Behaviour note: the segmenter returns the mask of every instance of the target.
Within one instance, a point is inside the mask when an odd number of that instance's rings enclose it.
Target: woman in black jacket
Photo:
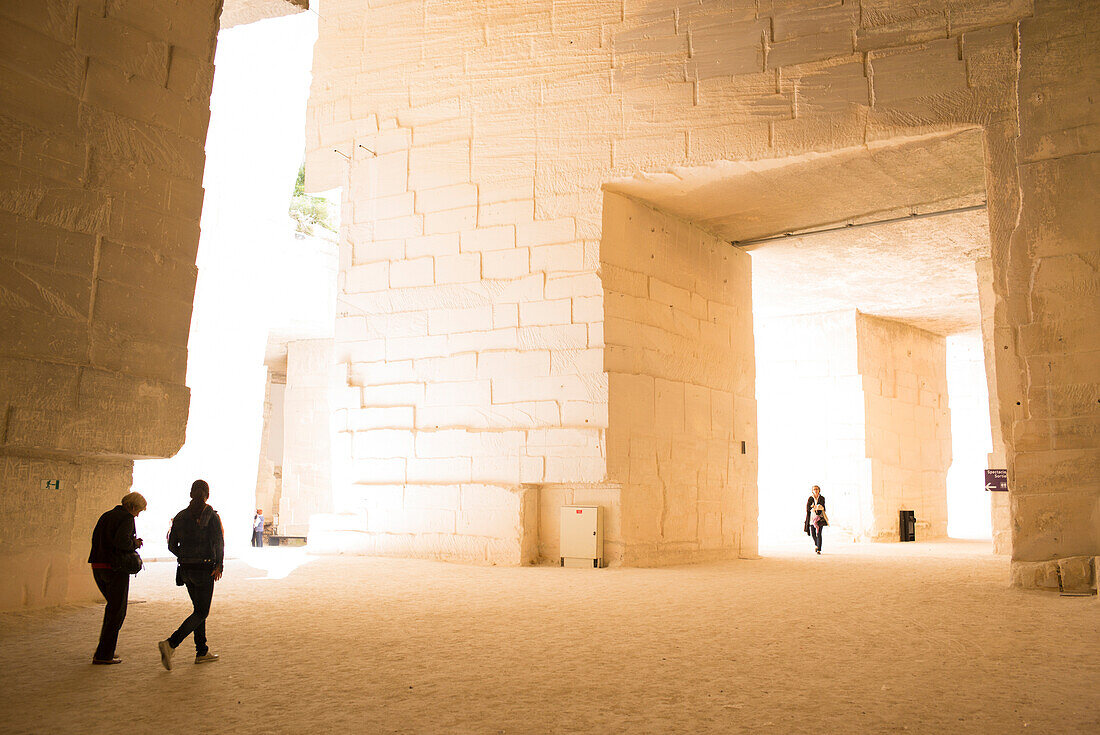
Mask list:
[[[208,651],[205,622],[209,613],[215,582],[222,576],[224,553],[224,534],[220,517],[206,502],[209,497],[209,485],[202,479],[193,482],[190,493],[191,503],[173,518],[168,540],[168,548],[178,559],[176,581],[177,585],[186,587],[193,604],[193,611],[170,637],[158,643],[162,664],[166,669],[171,670],[173,652],[187,636],[193,633],[196,650],[195,664],[217,661],[218,656]]]
[[[142,539],[136,537],[135,518],[148,507],[145,499],[140,493],[132,492],[123,497],[121,503],[105,513],[100,517],[93,531],[89,559],[95,583],[106,600],[106,605],[98,644],[92,663],[98,665],[120,664],[122,660],[114,655],[118,636],[126,615],[130,574],[121,563],[125,555],[134,556],[134,552],[143,545]]]
[[[806,512],[804,530],[814,541],[816,553],[821,554],[823,528],[828,525],[828,519],[825,510],[825,497],[821,494],[819,486],[814,485],[806,503]]]

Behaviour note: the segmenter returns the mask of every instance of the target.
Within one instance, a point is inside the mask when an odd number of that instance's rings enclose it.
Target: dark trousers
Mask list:
[[[824,526],[820,526],[810,523],[811,535],[817,551],[820,551],[822,547],[822,539]]]
[[[252,543],[252,547],[263,547],[263,532],[259,530],[254,530],[253,534]]]
[[[92,572],[96,584],[106,600],[106,605],[98,645],[94,655],[97,660],[111,660],[114,656],[119,632],[123,624],[127,611],[128,589],[130,578],[129,574],[108,569],[93,568]]]
[[[197,655],[205,655],[208,651],[205,622],[210,610],[214,588],[214,581],[211,568],[180,568],[180,574],[193,604],[193,611],[170,637],[169,641],[173,648],[178,647],[187,636],[193,633]]]

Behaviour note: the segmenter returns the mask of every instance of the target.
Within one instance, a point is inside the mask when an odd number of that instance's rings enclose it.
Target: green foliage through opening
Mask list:
[[[289,213],[296,223],[296,231],[306,235],[314,235],[315,227],[319,226],[332,232],[336,232],[336,228],[331,204],[325,198],[308,195],[304,192],[305,172],[304,162],[299,170],[295,184],[289,208]]]

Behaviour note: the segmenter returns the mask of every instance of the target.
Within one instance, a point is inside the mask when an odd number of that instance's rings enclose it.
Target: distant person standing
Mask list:
[[[813,485],[811,494],[807,499],[804,531],[814,540],[816,554],[821,554],[823,528],[829,524],[825,508],[825,497],[821,494],[819,486]]]
[[[131,492],[123,497],[120,504],[102,515],[95,526],[92,534],[89,560],[95,582],[106,602],[98,645],[91,662],[96,665],[108,665],[121,663],[121,659],[114,655],[119,633],[127,612],[128,592],[130,575],[140,570],[140,560],[135,551],[143,545],[142,539],[136,537],[135,518],[148,507],[145,498],[137,492]]]
[[[211,605],[215,582],[222,577],[224,556],[224,534],[220,517],[208,503],[209,484],[200,479],[193,482],[190,493],[191,503],[173,518],[168,540],[168,549],[178,558],[176,584],[186,587],[193,605],[193,611],[169,638],[158,643],[162,665],[171,671],[174,651],[188,635],[193,634],[196,648],[195,664],[218,661],[218,655],[209,652],[206,634],[206,621]]]
[[[253,525],[252,546],[254,547],[263,548],[263,536],[264,518],[262,509],[258,508],[254,516]]]

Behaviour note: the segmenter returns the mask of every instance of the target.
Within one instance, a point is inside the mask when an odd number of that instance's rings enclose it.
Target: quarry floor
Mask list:
[[[189,611],[185,591],[173,585],[173,565],[153,562],[135,579],[117,653],[125,662],[104,668],[90,666],[103,606],[83,605],[0,615],[0,733],[897,733],[1100,733],[1100,601],[1008,589],[1008,561],[976,542],[831,546],[818,558],[804,545],[766,550],[762,559],[657,569],[504,568],[364,557],[310,557],[296,549],[263,549],[231,562],[216,592],[208,632],[219,663],[195,666],[191,641],[179,647],[173,672],[162,670],[155,647]]]

